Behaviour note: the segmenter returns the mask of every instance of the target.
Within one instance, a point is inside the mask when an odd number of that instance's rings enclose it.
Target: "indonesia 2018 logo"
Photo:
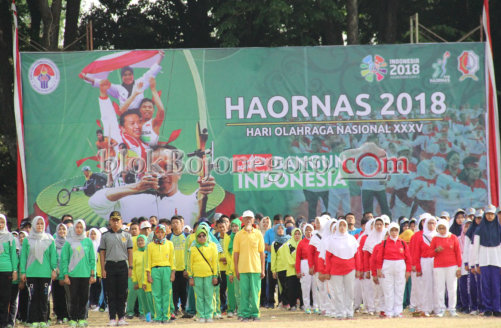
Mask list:
[[[387,64],[384,58],[378,55],[373,55],[375,56],[369,55],[364,57],[360,66],[361,70],[361,74],[367,82],[373,82],[375,78],[378,82],[384,79],[387,72]]]
[[[28,78],[33,89],[40,94],[49,94],[53,92],[57,87],[59,83],[60,78],[60,74],[58,69],[54,62],[48,59],[43,58],[36,61],[31,65],[28,74]]]

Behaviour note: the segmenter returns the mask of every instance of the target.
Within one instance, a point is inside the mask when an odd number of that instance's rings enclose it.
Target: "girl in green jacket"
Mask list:
[[[51,281],[56,279],[57,275],[57,256],[56,249],[53,237],[45,232],[45,220],[40,216],[36,216],[32,221],[32,229],[29,235],[23,243],[20,260],[20,265],[21,281],[27,283],[28,291],[30,295],[29,306],[28,323],[32,323],[32,327],[47,327],[48,317],[48,298]]]
[[[12,287],[11,286],[13,280],[17,280],[17,272],[18,260],[16,252],[16,245],[13,236],[8,230],[6,217],[2,214],[0,214],[0,290],[2,291],[0,294],[0,327],[7,327],[8,323],[9,306]]]
[[[75,221],[73,228],[71,228],[67,239],[62,249],[60,266],[61,272],[64,277],[65,284],[69,285],[70,295],[70,327],[85,327],[88,325],[86,319],[86,308],[88,300],[90,284],[95,283],[96,257],[92,241],[86,237],[86,226],[84,221],[80,219]]]

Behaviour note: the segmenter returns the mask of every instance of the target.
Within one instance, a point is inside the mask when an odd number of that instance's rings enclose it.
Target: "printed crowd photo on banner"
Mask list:
[[[265,213],[287,213],[312,219],[324,212],[335,215],[351,212],[360,217],[363,212],[411,217],[421,213],[455,212],[457,208],[481,208],[488,202],[490,181],[487,154],[484,43],[369,46],[167,50],[99,51],[80,53],[22,53],[24,117],[29,211],[48,216],[53,226],[65,212],[84,219],[89,226],[103,226],[112,211],[120,211],[125,223],[139,216],[165,218],[181,214],[190,226],[200,218],[211,218],[216,212],[229,214],[249,208]]]

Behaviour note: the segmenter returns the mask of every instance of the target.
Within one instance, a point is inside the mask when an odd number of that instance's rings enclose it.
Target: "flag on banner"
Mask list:
[[[483,15],[482,19],[483,23],[483,27],[486,35],[485,51],[486,73],[486,91],[487,119],[488,124],[487,128],[488,154],[488,167],[490,179],[490,184],[489,188],[490,196],[490,202],[497,207],[501,205],[500,170],[500,165],[501,161],[500,152],[500,142],[498,110],[494,70],[491,35],[490,30],[489,3],[488,0],[484,0]]]
[[[18,223],[20,223],[22,219],[28,215],[26,172],[24,146],[24,133],[23,110],[22,96],[21,75],[21,66],[19,50],[18,25],[17,22],[17,12],[15,4],[15,0],[12,1],[13,25],[13,51],[14,73],[14,107],[16,124],[17,140],[17,211]]]

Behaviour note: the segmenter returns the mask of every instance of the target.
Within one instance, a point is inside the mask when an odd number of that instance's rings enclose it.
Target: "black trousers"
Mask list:
[[[28,318],[28,311],[29,297],[29,293],[27,285],[25,285],[19,290],[18,311],[17,318],[22,322],[27,322]]]
[[[278,296],[278,301],[280,302],[284,305],[288,304],[285,292],[286,288],[286,270],[284,270],[282,271],[277,272],[277,277],[281,287],[281,291],[279,287],[279,291]]]
[[[8,317],[10,298],[11,294],[12,276],[12,272],[0,272],[0,290],[1,288],[0,297],[0,327],[5,327],[8,323]]]
[[[308,215],[309,219],[317,217],[316,216],[318,200],[321,198],[323,202],[326,209],[328,208],[328,191],[317,191],[303,190],[303,192],[305,196],[305,198],[308,203]]]
[[[46,322],[48,319],[48,307],[49,297],[48,297],[50,290],[51,282],[51,278],[27,278],[27,284],[29,293],[28,316],[28,323],[41,322]]]
[[[90,285],[89,302],[90,305],[93,306],[98,306],[101,292],[101,280],[100,278],[96,278],[96,282]]]
[[[89,278],[78,278],[70,277],[70,283],[69,287],[70,293],[70,319],[74,321],[85,320],[86,318],[86,308],[88,300],[89,294]]]
[[[270,306],[274,307],[275,303],[275,299],[274,297],[275,291],[277,284],[277,280],[273,278],[273,274],[271,271],[271,263],[266,263],[266,275],[265,279],[267,280],[268,289],[265,289],[267,298],[267,305]]]
[[[105,281],[109,313],[110,320],[125,318],[125,307],[128,289],[128,269],[126,261],[121,261],[119,262],[106,262],[105,267],[107,278],[102,280]]]
[[[227,288],[227,280],[226,271],[220,271],[221,282],[220,285],[220,295],[221,313],[225,312],[227,309],[227,298],[226,294]]]
[[[66,298],[66,294],[64,286],[60,284],[61,280],[56,280],[52,282],[52,293],[53,307],[53,311],[56,316],[57,320],[62,320],[65,318],[69,318],[68,309]]]
[[[363,208],[363,212],[373,212],[373,199],[376,198],[380,206],[382,214],[390,215],[391,213],[389,208],[385,190],[378,191],[372,190],[362,190],[361,192]]]
[[[267,281],[266,276],[265,278],[261,279],[261,285],[260,302],[260,306],[266,306],[267,304]]]
[[[179,301],[181,304],[181,308],[184,312],[186,308],[187,296],[187,287],[188,281],[183,275],[183,271],[175,271],[175,279],[172,284],[173,302],[175,307],[175,311],[179,311]]]
[[[291,307],[296,306],[298,297],[299,297],[299,291],[301,290],[300,283],[300,282],[296,275],[292,276],[286,277],[286,285],[285,292],[287,301],[286,301]]]
[[[14,326],[18,308],[18,302],[19,286],[17,283],[11,285],[11,293],[9,307],[8,320],[8,324]]]

